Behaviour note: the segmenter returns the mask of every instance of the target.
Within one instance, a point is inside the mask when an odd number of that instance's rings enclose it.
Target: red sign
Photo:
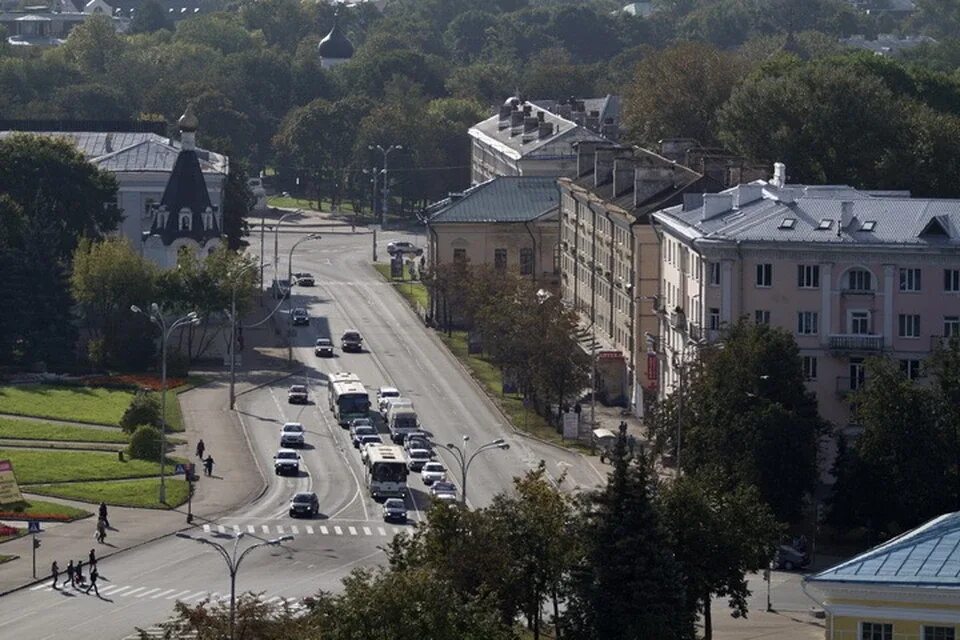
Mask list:
[[[656,388],[658,381],[658,368],[659,362],[656,353],[647,353],[647,374],[648,384]]]
[[[599,351],[597,355],[599,360],[625,360],[625,357],[622,352],[618,351]]]

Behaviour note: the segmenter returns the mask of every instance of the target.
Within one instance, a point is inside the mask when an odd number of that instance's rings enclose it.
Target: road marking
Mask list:
[[[249,525],[248,524],[247,529],[248,534],[252,534],[251,535],[255,533],[255,528],[253,525]]]
[[[42,589],[46,587],[49,587],[49,585],[45,583],[42,583],[35,586],[30,589],[32,591],[36,591]]]
[[[169,589],[154,595],[151,599],[156,599],[166,595],[174,591],[174,589]]]
[[[329,531],[327,527],[325,526],[320,526],[320,531],[322,535],[328,535],[329,533]]]
[[[270,531],[268,526],[266,525],[262,525],[261,528],[263,533],[267,535],[269,535]]]
[[[285,532],[283,526],[279,525],[277,525],[277,532],[280,534],[284,534]]]
[[[384,527],[377,527],[379,535],[384,536],[384,537],[387,536],[387,533]]]
[[[192,594],[182,599],[185,602],[196,599],[201,598],[207,593],[203,591],[199,591]]]
[[[175,594],[167,597],[166,599],[169,600],[179,599],[181,595],[182,596],[186,594],[190,593],[190,590],[185,590]]]
[[[368,527],[362,527],[364,534],[368,536],[372,535],[372,532],[370,528]]]
[[[149,595],[159,591],[161,590],[158,588],[154,588],[146,591],[136,596],[138,598],[142,598]]]
[[[281,599],[280,598],[279,596],[274,596],[266,601],[267,603],[271,603]]]
[[[234,533],[235,535],[239,535],[241,532],[240,527],[237,525],[233,525]]]
[[[109,595],[121,590],[130,587],[123,587],[120,585],[112,585],[107,587],[100,592],[105,595]]]
[[[307,534],[312,535],[314,534],[314,530],[313,527],[309,526],[306,526],[306,530]]]
[[[134,594],[144,590],[147,588],[145,587],[141,587],[136,589],[135,589],[126,593],[125,597],[134,595]]]
[[[226,534],[226,530],[225,526],[222,525],[218,525],[218,532],[221,534]]]
[[[203,530],[205,534],[210,534],[211,532],[211,528],[209,524],[204,524],[203,526]]]
[[[291,525],[291,533],[294,535],[299,535],[299,530],[297,526],[295,525]]]
[[[343,535],[343,532],[340,526],[334,526],[334,531],[336,535]]]
[[[348,529],[350,535],[356,536],[357,534],[358,533],[356,528],[352,526],[349,526]]]

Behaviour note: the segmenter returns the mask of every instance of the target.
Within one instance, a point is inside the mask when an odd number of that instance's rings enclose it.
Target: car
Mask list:
[[[306,309],[301,307],[293,309],[292,316],[292,322],[294,326],[306,325],[310,325],[310,318],[308,313]]]
[[[289,510],[290,517],[298,517],[300,516],[315,517],[319,514],[319,501],[316,493],[309,492],[296,493],[290,503]]]
[[[405,451],[409,452],[415,449],[421,449],[433,452],[433,445],[429,440],[419,437],[409,437],[405,439],[403,444]]]
[[[457,488],[452,482],[444,481],[436,481],[430,488],[430,492],[433,497],[439,500],[452,502],[457,500]]]
[[[274,457],[275,463],[275,471],[276,475],[298,475],[299,471],[300,457],[295,450],[287,448],[281,448]]]
[[[290,422],[283,425],[281,433],[280,444],[281,447],[302,447],[304,444],[304,430],[301,423]]]
[[[293,274],[294,281],[297,285],[302,286],[315,286],[315,280],[313,275],[307,272],[298,272]]]
[[[315,356],[323,356],[332,357],[334,354],[334,345],[332,340],[328,337],[319,337],[315,343]]]
[[[421,477],[423,482],[428,486],[438,481],[442,481],[446,479],[446,470],[442,463],[434,461],[430,461],[425,463],[421,471]]]
[[[351,429],[350,433],[354,448],[360,448],[361,443],[360,439],[365,436],[379,436],[376,428],[371,425],[360,425]]]
[[[388,418],[390,408],[395,405],[399,407],[413,408],[412,400],[401,396],[389,397],[381,399],[378,403],[381,415],[386,419]]]
[[[433,455],[431,451],[426,449],[412,449],[408,451],[408,468],[412,471],[420,472],[424,465],[432,459]]]
[[[363,348],[363,338],[359,331],[353,330],[349,330],[344,332],[341,338],[341,347],[344,352],[351,351],[361,352]]]
[[[407,512],[404,500],[399,498],[389,498],[383,502],[383,519],[388,522],[394,521],[404,523],[407,521]]]
[[[810,561],[808,554],[797,549],[791,545],[781,544],[777,549],[774,555],[773,565],[776,569],[790,571],[803,568],[809,565]]]
[[[273,297],[278,299],[282,298],[285,299],[290,297],[290,282],[286,279],[275,280],[272,282],[272,293]]]
[[[360,435],[355,438],[356,445],[355,446],[362,451],[365,446],[371,443],[378,444],[383,444],[383,441],[379,434],[373,433],[371,434],[366,434]]]
[[[421,256],[423,253],[423,249],[418,247],[412,243],[407,241],[394,241],[387,244],[387,253],[392,256],[398,253],[406,255],[412,255]]]
[[[309,401],[308,391],[306,385],[297,384],[290,386],[288,393],[288,402],[291,404],[307,404]]]
[[[367,426],[374,427],[372,419],[368,417],[361,417],[359,418],[354,418],[349,422],[348,426],[351,430],[357,427],[363,426]]]
[[[390,398],[397,398],[401,396],[401,394],[399,390],[393,387],[380,387],[377,393],[377,402],[378,408],[381,413],[384,413],[387,404]]]

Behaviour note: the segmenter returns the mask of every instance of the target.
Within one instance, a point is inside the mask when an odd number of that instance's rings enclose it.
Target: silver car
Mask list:
[[[442,463],[435,461],[431,461],[425,463],[421,471],[421,478],[425,485],[431,485],[435,482],[446,480],[446,470]]]

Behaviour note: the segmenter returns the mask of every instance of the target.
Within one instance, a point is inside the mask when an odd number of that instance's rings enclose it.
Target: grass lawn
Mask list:
[[[34,421],[0,417],[0,438],[52,441],[113,443],[125,443],[129,441],[129,436],[119,429],[107,429],[47,423]]]
[[[102,501],[114,506],[161,509],[181,505],[187,501],[188,484],[185,480],[166,477],[166,505],[159,503],[159,478],[151,478],[126,481],[65,483],[40,485],[29,487],[32,493],[70,499],[97,504]]]
[[[11,520],[48,520],[71,521],[92,515],[92,513],[84,510],[57,503],[39,500],[30,499],[13,505],[0,505],[0,517]]]
[[[316,204],[316,200],[303,198],[278,196],[267,196],[267,204],[274,207],[295,208],[300,208],[313,209]]]
[[[426,288],[421,281],[417,281],[409,280],[409,274],[408,265],[404,263],[404,281],[394,280],[390,277],[390,264],[375,263],[374,266],[384,279],[393,284],[394,288],[410,303],[415,307],[418,302],[423,308],[427,308],[428,304],[428,293]]]
[[[0,554],[0,564],[2,564],[16,559],[20,557],[15,555]]]
[[[89,387],[77,387],[41,385],[0,386],[0,413],[4,413],[110,425],[117,425],[133,396],[131,391]]]
[[[12,463],[18,482],[22,485],[30,484],[92,480],[111,480],[159,475],[159,463],[127,458],[127,462],[119,462],[117,454],[85,451],[67,451],[59,450],[39,451],[14,449],[0,449],[0,459],[9,459]]]

